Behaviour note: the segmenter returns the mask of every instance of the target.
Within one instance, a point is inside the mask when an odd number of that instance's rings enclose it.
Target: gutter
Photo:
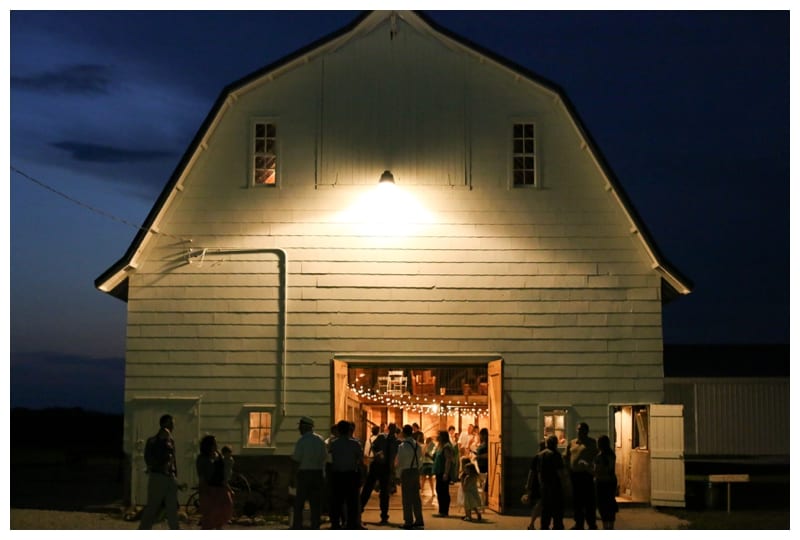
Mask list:
[[[286,417],[286,383],[288,306],[288,257],[286,251],[280,248],[205,248],[190,250],[187,256],[187,261],[190,265],[194,258],[201,257],[201,261],[206,254],[240,254],[269,253],[277,255],[279,261],[280,283],[280,315],[279,319],[280,333],[279,376],[279,389],[280,395],[278,400],[281,405],[281,416]]]

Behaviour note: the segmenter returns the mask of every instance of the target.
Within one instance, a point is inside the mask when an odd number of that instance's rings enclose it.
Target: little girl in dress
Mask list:
[[[461,477],[461,485],[463,493],[463,501],[465,516],[463,520],[468,521],[472,521],[472,511],[476,513],[477,521],[481,521],[481,499],[479,491],[479,483],[480,475],[472,462],[468,462],[463,465],[463,471]]]

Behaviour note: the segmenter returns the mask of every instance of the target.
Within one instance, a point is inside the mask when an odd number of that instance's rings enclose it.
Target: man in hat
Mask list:
[[[311,529],[319,529],[321,518],[321,502],[324,483],[324,470],[327,459],[327,449],[324,439],[314,432],[314,419],[303,415],[298,422],[298,428],[301,435],[296,443],[292,458],[296,465],[296,475],[295,480],[296,494],[294,504],[293,522],[289,528],[294,529],[302,529],[304,504],[308,500],[310,508]]]

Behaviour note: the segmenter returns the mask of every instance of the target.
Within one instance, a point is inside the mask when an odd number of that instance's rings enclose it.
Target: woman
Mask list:
[[[489,433],[487,428],[481,428],[479,432],[479,443],[473,452],[475,456],[475,460],[482,484],[483,488],[483,503],[486,504],[486,500],[488,496],[488,445]]]
[[[421,487],[421,491],[423,491],[426,484],[429,484],[431,497],[430,502],[433,502],[436,496],[435,493],[435,478],[433,471],[434,456],[436,449],[436,444],[431,437],[427,437],[422,446],[423,450],[423,456],[421,462],[420,474],[422,478]]]
[[[603,435],[598,438],[597,444],[599,451],[594,461],[593,468],[597,502],[597,506],[600,514],[604,529],[614,529],[615,515],[618,510],[618,506],[616,501],[617,481],[615,473],[615,454],[611,446],[608,435]]]
[[[439,511],[434,517],[448,517],[451,496],[449,492],[450,480],[449,472],[451,468],[455,455],[452,444],[450,442],[450,437],[447,431],[439,431],[437,438],[438,444],[434,456],[433,473],[436,477],[436,481],[435,485]]]
[[[200,452],[196,460],[196,468],[199,480],[199,508],[201,515],[200,525],[202,529],[220,529],[232,519],[233,509],[231,491],[225,479],[224,468],[224,461],[217,451],[217,441],[213,435],[206,435],[200,441]]]

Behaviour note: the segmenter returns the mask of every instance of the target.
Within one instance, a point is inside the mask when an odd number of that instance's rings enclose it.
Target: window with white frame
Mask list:
[[[272,405],[245,405],[243,413],[243,448],[268,448],[273,447],[273,420],[275,407]]]
[[[541,417],[543,422],[542,431],[544,440],[551,435],[555,435],[558,439],[559,445],[562,446],[567,444],[566,422],[567,410],[558,408],[543,409]]]
[[[262,186],[273,187],[277,186],[277,128],[275,123],[266,121],[257,121],[253,123],[252,142],[252,163],[253,185],[258,186]]]
[[[512,156],[512,179],[514,187],[532,187],[537,186],[535,154],[535,132],[533,123],[513,123]]]

